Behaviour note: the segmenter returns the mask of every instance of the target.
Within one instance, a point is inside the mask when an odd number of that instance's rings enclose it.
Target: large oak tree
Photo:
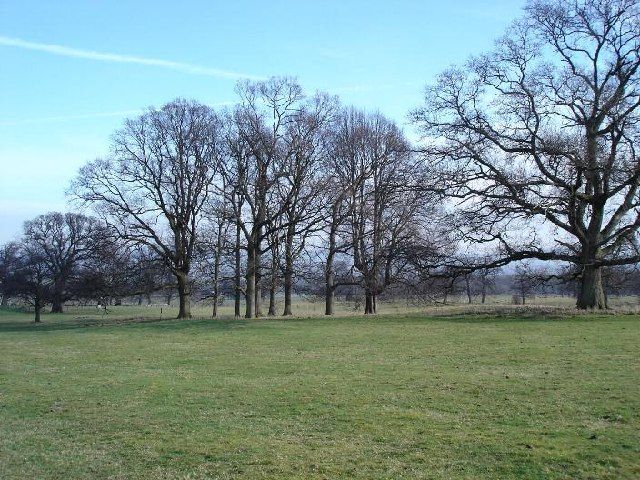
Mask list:
[[[425,105],[414,114],[430,143],[426,150],[431,160],[439,159],[445,175],[440,186],[443,193],[457,200],[459,227],[466,240],[499,243],[502,256],[492,266],[529,258],[564,262],[575,265],[580,272],[581,283],[577,308],[605,308],[601,277],[603,267],[635,263],[640,260],[638,233],[640,225],[640,162],[638,151],[640,116],[640,27],[638,6],[635,0],[532,0],[527,4],[525,17],[514,25],[491,53],[472,59],[466,66],[445,71],[434,86],[427,90]]]
[[[90,162],[81,169],[73,185],[73,191],[77,197],[93,205],[119,237],[129,242],[149,247],[175,276],[180,304],[178,318],[190,317],[190,295],[191,285],[189,277],[199,233],[198,226],[212,186],[217,149],[219,122],[215,113],[208,106],[191,101],[176,100],[158,109],[152,108],[137,118],[128,120],[114,136],[111,156]]]

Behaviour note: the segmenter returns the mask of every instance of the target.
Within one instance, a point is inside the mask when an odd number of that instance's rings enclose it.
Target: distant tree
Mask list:
[[[525,305],[528,297],[530,296],[546,282],[548,275],[544,270],[534,268],[525,262],[516,266],[515,273],[513,277],[513,289],[519,296],[521,300],[521,304]]]
[[[19,260],[17,267],[14,273],[15,277],[16,293],[26,302],[34,308],[34,323],[41,323],[41,312],[45,305],[51,300],[53,291],[53,279],[50,274],[46,259],[43,254],[42,250],[27,243],[20,243]]]
[[[477,277],[480,288],[481,302],[484,305],[488,294],[494,291],[496,282],[496,278],[499,272],[499,269],[485,268],[481,268],[477,273]]]
[[[465,67],[448,69],[427,92],[425,106],[414,113],[427,138],[437,139],[426,148],[430,161],[439,161],[444,173],[440,190],[448,197],[458,199],[458,227],[466,240],[499,243],[503,255],[489,266],[498,266],[526,258],[571,263],[581,272],[577,308],[605,308],[602,268],[640,262],[640,195],[640,161],[637,150],[640,133],[640,13],[636,0],[529,0],[525,18],[514,26],[491,53],[472,59]]]
[[[26,265],[30,265],[33,270],[31,279],[44,275],[51,280],[51,293],[52,313],[62,313],[64,302],[77,296],[78,274],[82,264],[96,257],[109,236],[104,225],[94,218],[76,213],[67,213],[51,212],[24,223],[23,241],[26,260]],[[36,261],[44,265],[38,264],[38,269],[33,265]]]
[[[127,120],[123,128],[114,135],[111,157],[90,162],[82,168],[71,188],[76,197],[92,205],[119,238],[152,249],[175,277],[180,303],[178,318],[187,318],[191,316],[190,306],[191,286],[189,275],[199,233],[198,226],[202,218],[203,208],[210,194],[218,150],[219,121],[215,113],[208,107],[199,103],[180,99],[167,104],[159,110],[152,108],[138,118]]]
[[[4,307],[7,306],[8,300],[16,294],[16,278],[15,274],[19,264],[19,253],[20,246],[19,242],[12,241],[0,246],[0,306]]]

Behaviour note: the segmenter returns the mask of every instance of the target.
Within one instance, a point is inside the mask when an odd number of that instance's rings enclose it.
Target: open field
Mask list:
[[[592,478],[631,479],[640,478],[640,317],[636,315],[476,315],[421,315],[417,313],[371,317],[256,320],[173,320],[156,318],[155,307],[122,307],[103,317],[86,308],[60,316],[43,315],[43,325],[33,326],[30,315],[0,311],[0,478],[368,478],[545,478]],[[125,320],[135,317],[150,317],[143,321]]]

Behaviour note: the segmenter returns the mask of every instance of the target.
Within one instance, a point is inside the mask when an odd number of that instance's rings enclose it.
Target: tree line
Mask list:
[[[390,287],[414,288],[467,278],[489,278],[492,270],[520,260],[553,261],[565,267],[561,274],[578,282],[577,308],[606,308],[603,272],[635,265],[640,261],[640,163],[637,155],[640,97],[640,26],[637,2],[631,0],[533,0],[492,51],[442,73],[426,91],[424,105],[411,113],[413,123],[424,137],[412,143],[397,124],[380,114],[341,105],[337,98],[322,92],[307,95],[292,77],[237,83],[237,105],[220,111],[195,101],[179,99],[126,121],[114,135],[109,153],[82,166],[68,194],[94,215],[48,214],[26,223],[21,241],[5,246],[5,256],[18,262],[10,269],[14,291],[29,292],[37,311],[47,301],[59,312],[64,301],[90,288],[94,296],[111,291],[129,295],[162,288],[172,276],[179,298],[179,318],[189,318],[194,279],[209,279],[214,306],[219,302],[221,284],[232,284],[236,316],[276,315],[276,294],[284,294],[283,315],[291,315],[294,287],[306,284],[322,285],[326,314],[333,314],[335,291],[348,285],[361,289],[366,314],[375,313],[379,297]]]

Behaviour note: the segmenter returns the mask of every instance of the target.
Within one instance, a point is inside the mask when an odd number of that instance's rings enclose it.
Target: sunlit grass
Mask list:
[[[5,311],[0,317],[0,478],[367,478],[588,478],[633,479],[640,477],[640,318],[635,315],[578,316],[493,314],[424,316],[414,313],[366,318],[359,314],[350,317],[276,320],[168,320],[176,313],[165,308],[159,321],[159,307],[115,307],[104,317],[89,309],[74,309],[62,316],[45,315],[41,327],[31,323],[31,315]],[[208,307],[197,307],[196,315],[209,315]]]

